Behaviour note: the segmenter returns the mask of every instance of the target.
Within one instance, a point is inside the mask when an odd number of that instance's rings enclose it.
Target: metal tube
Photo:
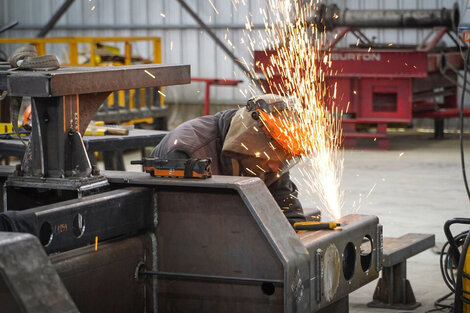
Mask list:
[[[430,28],[439,26],[454,29],[458,26],[460,14],[457,2],[452,9],[424,9],[396,10],[357,10],[341,9],[335,5],[321,5],[315,17],[311,17],[310,21],[318,25],[322,25],[328,29],[332,29],[336,27],[368,28]]]
[[[216,35],[202,20],[187,4],[184,0],[177,0],[180,4],[196,21],[216,43],[232,60],[242,71],[249,79],[253,81],[260,90],[263,90],[261,82],[260,82],[251,74],[250,70],[243,65],[241,60],[235,56],[233,52],[219,39]]]
[[[36,37],[40,38],[45,37],[67,10],[74,1],[75,0],[66,0],[63,4],[51,18],[48,22],[41,30]]]
[[[233,282],[241,284],[255,284],[270,283],[275,285],[283,286],[283,280],[267,279],[252,278],[242,277],[244,278],[227,276],[211,275],[194,274],[184,273],[176,273],[157,271],[144,271],[139,273],[141,275],[151,275],[156,276],[162,278],[185,279],[202,280],[206,281],[223,282]]]
[[[16,26],[19,22],[16,20],[6,25],[1,28],[0,29],[0,34]]]
[[[199,25],[191,24],[158,24],[154,25],[144,24],[140,25],[122,24],[105,24],[95,25],[73,24],[66,25],[58,25],[54,27],[54,30],[199,30],[203,28]],[[226,30],[227,28],[231,30],[239,30],[246,29],[246,25],[238,23],[234,24],[223,23],[221,24],[217,24],[207,25],[208,29]],[[20,24],[14,29],[24,31],[41,29],[45,26],[36,24]],[[265,24],[255,24],[250,28],[255,29],[265,29]]]

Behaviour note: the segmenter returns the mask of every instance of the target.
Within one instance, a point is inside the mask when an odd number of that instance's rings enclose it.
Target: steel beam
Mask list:
[[[65,67],[52,71],[12,71],[8,72],[7,81],[7,85],[10,96],[50,97],[107,92],[119,90],[186,84],[190,83],[190,65],[173,65],[145,64],[143,65],[117,66],[115,67]],[[151,75],[147,74],[148,71]]]
[[[86,197],[38,207],[24,211],[18,212],[20,214],[24,212],[34,213],[37,220],[38,236],[47,253],[69,250],[94,243],[97,236],[100,242],[117,237],[127,237],[153,227],[154,213],[154,202],[152,189],[139,187],[130,187],[107,192]],[[14,202],[14,198],[8,201]],[[7,197],[12,196],[7,193]]]
[[[63,15],[68,9],[75,0],[65,0],[65,1],[47,23],[40,31],[37,36],[38,37],[45,37],[49,32],[55,25],[57,22]]]
[[[109,93],[118,90],[163,86],[190,83],[190,65],[167,66],[163,65],[135,65],[118,67],[69,67],[51,71],[0,71],[0,87],[5,84],[10,96],[32,96],[32,131],[30,143],[22,163],[22,170],[17,174],[37,178],[37,188],[41,188],[43,178],[65,178],[73,180],[79,184],[88,184],[88,178],[92,176],[92,168],[84,147],[82,137],[87,126]]]

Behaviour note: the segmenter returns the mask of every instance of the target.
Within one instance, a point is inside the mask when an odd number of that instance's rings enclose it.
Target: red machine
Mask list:
[[[466,44],[452,31],[446,26],[434,27],[419,45],[398,46],[392,43],[377,44],[371,41],[356,27],[335,27],[329,34],[332,39],[324,49],[331,53],[332,65],[331,73],[326,80],[328,91],[331,96],[336,88],[336,106],[348,113],[343,121],[343,131],[345,143],[354,145],[358,138],[370,138],[378,141],[379,148],[387,149],[390,142],[386,133],[388,125],[394,123],[411,124],[413,118],[429,117],[435,119],[435,134],[437,138],[443,135],[443,118],[457,116],[459,112],[457,104],[457,84],[459,72],[463,67]],[[255,64],[269,64],[269,57],[273,52],[255,51]],[[339,42],[349,33],[357,37],[357,44],[344,48],[337,47]],[[376,126],[377,132],[357,132],[356,127],[358,123]],[[452,40],[452,46],[441,45],[446,34]],[[385,22],[386,26],[377,25],[377,27],[389,27],[394,24]],[[415,10],[405,12],[412,14],[421,11]],[[344,15],[351,14],[350,10],[345,10]],[[380,10],[373,10],[372,17]],[[437,20],[436,25],[445,23]],[[364,11],[357,13],[367,16]],[[405,11],[397,11],[401,14]],[[256,68],[261,72],[260,67]],[[331,97],[328,101],[333,101]],[[470,115],[470,111],[465,113]]]

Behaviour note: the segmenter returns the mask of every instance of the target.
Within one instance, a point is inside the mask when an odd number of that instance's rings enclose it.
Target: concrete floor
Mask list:
[[[436,235],[437,246],[440,247],[446,240],[442,229],[445,221],[454,217],[470,217],[469,203],[463,183],[460,162],[458,135],[446,134],[445,140],[433,140],[432,134],[409,132],[391,134],[391,147],[389,151],[349,149],[344,152],[344,165],[343,188],[345,192],[345,202],[342,215],[352,213],[371,214],[379,216],[386,237],[398,237],[409,232],[432,233]],[[432,308],[435,300],[449,292],[442,279],[439,267],[439,257],[435,249],[424,252],[408,260],[408,278],[413,288],[416,298],[423,305],[412,312],[424,312]],[[366,303],[371,301],[377,280],[350,294],[350,313],[369,312],[403,312],[403,310],[385,310],[367,308]],[[318,202],[300,195],[304,207],[315,207]],[[470,176],[470,136],[466,135],[469,139],[465,144],[468,157],[468,171]],[[140,170],[140,166],[132,167],[128,166],[128,170]],[[292,173],[294,177],[300,173],[293,168]],[[139,155],[134,155],[130,159],[137,159]],[[301,192],[303,186],[298,186]],[[465,228],[455,229],[459,231]]]

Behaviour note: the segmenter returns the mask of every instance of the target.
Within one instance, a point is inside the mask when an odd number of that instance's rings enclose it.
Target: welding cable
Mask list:
[[[449,300],[450,297],[455,294],[455,278],[454,274],[455,266],[450,255],[449,249],[451,244],[447,241],[443,246],[440,253],[440,268],[443,279],[445,283],[450,290],[449,293],[437,299],[434,303],[434,308],[424,312],[427,313],[442,311],[453,312],[454,307],[454,303],[445,304],[442,302]],[[461,247],[463,244],[468,233],[469,232],[465,231],[453,237],[453,241],[457,247]]]
[[[464,63],[465,64],[464,75],[463,88],[461,97],[460,116],[460,137],[459,135],[460,144],[461,164],[463,177],[466,190],[468,197],[470,201],[470,192],[466,175],[465,166],[464,150],[463,141],[464,119],[464,108],[465,90],[467,82],[467,77],[470,55],[470,49],[468,49],[466,55]]]
[[[454,288],[455,282],[455,278],[453,270],[457,264],[454,263],[451,256],[451,252],[449,251],[450,247],[450,243],[447,241],[443,246],[440,253],[440,268],[443,279],[445,283],[452,293],[456,290]],[[465,231],[455,236],[453,240],[457,249],[462,246],[466,237],[469,232]]]
[[[445,304],[441,302],[448,301],[450,297],[455,294],[456,277],[460,274],[454,274],[457,268],[461,253],[459,250],[462,248],[469,232],[465,231],[453,236],[450,227],[454,224],[470,224],[470,219],[459,218],[455,218],[447,221],[444,225],[444,232],[448,241],[445,242],[440,251],[440,266],[441,274],[445,283],[451,292],[434,301],[434,308],[425,312],[428,313],[440,311],[454,312],[454,303]]]
[[[435,308],[425,311],[425,313],[429,313],[438,311],[442,311],[446,309],[449,311],[447,312],[453,312],[453,304],[443,304],[442,302],[447,300],[455,293],[451,292],[447,294],[436,300],[434,303]]]

